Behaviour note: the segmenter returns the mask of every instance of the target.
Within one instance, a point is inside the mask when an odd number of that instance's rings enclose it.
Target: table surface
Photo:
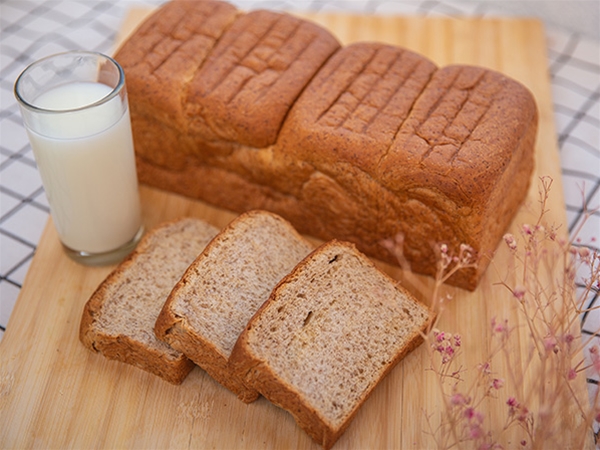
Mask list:
[[[79,48],[111,53],[116,34],[131,2],[108,2],[101,0],[40,2],[16,0],[5,0],[0,5],[0,108],[0,335],[10,325],[9,318],[49,214],[48,204],[12,91],[14,80],[27,64],[52,53]],[[556,26],[546,25],[547,47],[553,97],[554,115],[560,154],[567,221],[565,225],[573,234],[577,230],[582,243],[596,249],[600,248],[600,215],[597,211],[580,231],[584,204],[597,208],[600,203],[600,42]],[[372,14],[435,15],[465,15],[494,16],[499,12],[476,2],[433,2],[421,1],[399,2],[365,1],[356,2],[315,1],[300,3],[314,10],[362,12]],[[294,9],[299,3],[290,1],[271,2],[249,1],[234,1],[240,8],[253,9],[266,5],[271,9]],[[583,334],[594,335],[600,328],[600,313],[581,317]],[[160,0],[148,0],[134,5],[152,6],[159,4]],[[590,306],[599,300],[597,290],[587,299]],[[589,385],[592,391],[597,387],[597,380],[590,376]]]

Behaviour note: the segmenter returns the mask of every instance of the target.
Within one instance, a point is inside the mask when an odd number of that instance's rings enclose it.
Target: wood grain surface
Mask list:
[[[317,445],[297,426],[289,414],[262,398],[247,406],[196,367],[181,386],[173,386],[152,375],[122,363],[110,361],[85,349],[78,339],[78,329],[83,305],[112,267],[92,268],[81,266],[68,259],[62,251],[53,224],[49,220],[0,345],[0,448],[266,448],[317,449]],[[549,206],[549,222],[566,223],[554,125],[543,28],[538,21],[523,19],[463,19],[407,17],[384,17],[311,14],[305,16],[328,28],[344,42],[375,40],[403,46],[428,56],[439,65],[466,63],[496,69],[522,82],[534,93],[540,112],[536,173],[528,199],[511,228],[534,219],[539,176],[551,176],[554,180]],[[427,353],[423,346],[405,358],[376,389],[334,448],[365,449],[387,448],[417,449],[434,447],[425,416],[439,414],[441,403],[440,392],[430,371]],[[492,317],[505,317],[514,322],[521,321],[502,288],[496,286],[508,256],[500,250],[475,293],[447,287],[453,298],[439,324],[443,329],[462,334],[465,364],[472,367],[484,360],[490,344],[487,329]],[[235,214],[144,186],[140,187],[145,224],[148,228],[166,219],[187,215],[203,218],[222,228]],[[397,278],[426,298],[433,281],[420,277],[405,278],[399,270],[381,264],[381,268]],[[483,404],[486,420],[503,425],[507,407]],[[137,24],[147,11],[134,10],[124,21],[121,39]],[[512,449],[518,437],[509,435],[504,444]],[[529,357],[524,344],[521,357]]]

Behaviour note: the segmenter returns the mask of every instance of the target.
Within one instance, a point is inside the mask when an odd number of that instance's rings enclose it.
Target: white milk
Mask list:
[[[54,113],[43,114],[34,128],[40,133],[28,130],[29,137],[52,210],[53,219],[62,242],[69,248],[90,253],[101,253],[116,249],[130,241],[141,227],[141,215],[128,107],[121,105],[121,99],[117,96],[106,103],[92,108],[58,114]],[[97,101],[109,94],[113,89],[103,84],[88,82],[77,82],[58,87],[44,93],[32,103],[36,106],[46,109],[61,110],[77,108]]]

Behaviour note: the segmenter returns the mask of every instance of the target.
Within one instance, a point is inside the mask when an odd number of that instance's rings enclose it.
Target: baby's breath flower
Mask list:
[[[517,404],[517,402],[515,398],[513,397],[509,397],[507,400],[507,405],[511,407],[515,407]]]
[[[545,350],[548,352],[554,352],[558,351],[557,342],[556,338],[555,337],[550,335],[550,336],[545,337],[543,341]]]
[[[504,385],[504,380],[499,378],[494,378],[491,384],[493,389],[497,390],[501,389]]]
[[[509,233],[506,233],[503,238],[508,247],[512,250],[516,250],[517,248],[517,243],[515,238],[513,234]]]
[[[589,248],[585,247],[579,247],[578,250],[579,257],[584,258],[584,259],[589,257],[590,256],[590,252]]]
[[[502,323],[498,323],[494,317],[492,320],[492,330],[494,333],[501,334],[506,333],[508,330],[508,321],[506,318]]]
[[[456,392],[458,393],[453,394],[450,400],[450,401],[453,406],[463,406],[469,404],[471,400],[470,397],[465,396],[464,394],[460,393]]]
[[[491,370],[489,362],[485,362],[487,363],[479,363],[477,367],[479,371],[485,374],[490,374],[491,372]]]
[[[575,339],[575,338],[572,333],[567,333],[564,337],[564,341],[570,349],[570,347]]]
[[[526,291],[526,289],[524,286],[518,285],[513,289],[513,296],[518,300],[521,302],[523,301]]]
[[[457,347],[457,348],[461,346],[462,340],[460,335],[458,334],[454,334],[453,337],[454,342],[454,346]]]

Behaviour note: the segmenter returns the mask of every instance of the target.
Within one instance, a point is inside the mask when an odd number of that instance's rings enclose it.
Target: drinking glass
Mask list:
[[[133,250],[143,233],[139,193],[124,71],[114,59],[100,53],[83,51],[71,51],[50,56],[33,63],[24,70],[16,80],[14,91],[50,206],[51,216],[64,249],[71,258],[86,265],[103,265],[118,262]]]

